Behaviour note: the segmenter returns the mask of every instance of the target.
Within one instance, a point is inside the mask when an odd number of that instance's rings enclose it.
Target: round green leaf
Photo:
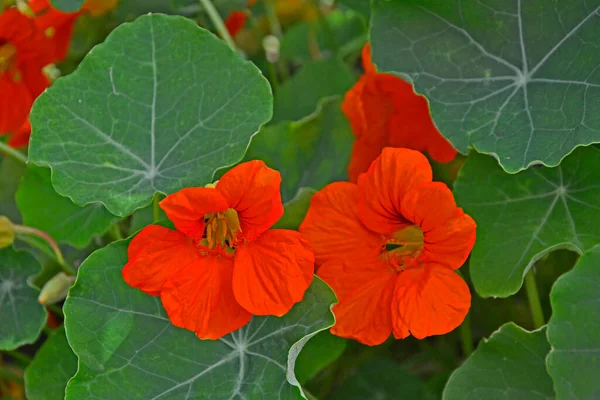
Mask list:
[[[597,45],[600,34],[600,0],[580,1],[565,4],[543,0],[494,1],[374,0],[371,30],[374,63],[383,71],[393,71],[407,77],[414,83],[416,91],[428,97],[434,123],[459,151],[466,153],[469,147],[494,155],[508,172],[517,172],[539,162],[554,167],[576,147],[600,141],[600,122],[596,112],[600,107],[600,53]]]
[[[77,205],[101,201],[114,215],[125,216],[148,204],[156,192],[169,194],[188,186],[199,186],[210,182],[216,169],[233,164],[242,158],[251,138],[272,115],[272,98],[269,84],[254,65],[244,60],[219,39],[187,18],[157,14],[143,16],[131,23],[122,24],[109,35],[105,42],[92,50],[73,74],[60,79],[36,100],[31,117],[33,132],[30,145],[30,160],[38,164],[49,165],[53,171],[53,183],[58,193],[70,197]]]
[[[524,276],[536,261],[552,250],[564,248],[583,253],[599,242],[600,208],[597,204],[600,194],[600,150],[593,147],[583,147],[577,149],[555,168],[535,167],[514,175],[509,175],[490,157],[474,153],[469,156],[454,186],[456,201],[477,223],[477,240],[471,256],[470,273],[475,290],[483,297],[507,297],[517,292],[522,285]]]
[[[28,279],[39,272],[40,266],[36,259],[28,253],[16,251],[9,247],[0,250],[0,350],[11,350],[26,344],[33,343],[38,337],[45,323],[47,315],[46,310],[37,301],[39,290],[29,285]]]
[[[300,395],[299,384],[293,372],[296,359],[303,346],[313,335],[332,326],[334,319],[330,309],[336,298],[327,285],[316,277],[306,293],[302,302],[297,304],[283,317],[254,317],[248,325],[219,340],[200,340],[192,332],[172,326],[158,298],[150,296],[130,287],[123,281],[121,270],[127,259],[127,242],[121,241],[110,245],[92,254],[81,266],[78,279],[65,304],[66,327],[68,339],[79,360],[79,370],[67,387],[67,400],[78,400],[89,398],[112,400],[208,398],[213,399],[297,399]]]
[[[482,341],[476,350],[451,376],[445,388],[443,395],[443,400],[530,400],[555,399],[551,379],[545,368],[545,358],[550,348],[546,338],[545,328],[537,331],[529,332],[512,323],[504,325],[489,338]]]
[[[245,157],[246,160],[259,159],[264,160],[267,165],[280,171],[282,178],[281,192],[283,201],[289,201],[294,198],[301,187],[310,187],[317,190],[334,181],[347,180],[347,170],[354,138],[351,128],[340,108],[341,98],[324,99],[320,104],[317,112],[299,122],[286,122],[266,127],[254,137]]]
[[[339,358],[345,350],[347,341],[346,339],[336,336],[327,331],[323,331],[311,338],[305,346],[296,361],[295,372],[299,382],[303,384],[311,379],[324,368]]]
[[[548,371],[552,378],[558,399],[591,399],[600,398],[600,383],[598,379],[600,375],[600,335],[600,270],[600,247],[597,247],[588,253],[584,254],[573,269],[560,277],[556,282],[550,296],[553,313],[548,325],[548,340],[552,348],[546,362]]]
[[[51,3],[53,7],[58,9],[64,12],[75,12],[79,10],[83,4],[85,0],[51,0]]]
[[[103,205],[99,203],[91,204],[84,207],[77,206],[69,199],[56,193],[51,182],[51,174],[49,169],[29,164],[27,168],[16,195],[17,204],[22,215],[24,224],[44,231],[57,241],[67,243],[79,248],[87,246],[93,237],[104,234],[107,230],[118,218],[109,213]]]
[[[64,328],[62,327],[51,335],[37,352],[34,359],[25,371],[25,387],[28,400],[52,400],[63,399],[65,395],[65,390],[68,380],[77,372],[77,358],[70,347],[66,337]]]

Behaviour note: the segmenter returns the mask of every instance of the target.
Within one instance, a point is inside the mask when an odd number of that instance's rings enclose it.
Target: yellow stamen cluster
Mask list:
[[[210,213],[205,216],[206,232],[206,239],[207,247],[213,249],[216,247],[233,247],[237,240],[237,235],[241,230],[238,214],[234,209],[229,209],[223,212]]]
[[[424,244],[424,234],[419,226],[414,225],[393,233],[391,237],[386,241],[384,250],[382,253],[382,257],[385,261],[389,262],[396,271],[400,271],[406,268],[409,264],[413,264],[422,252]]]

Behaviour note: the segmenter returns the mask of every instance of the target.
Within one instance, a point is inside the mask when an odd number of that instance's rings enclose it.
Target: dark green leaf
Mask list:
[[[91,204],[84,207],[77,206],[67,198],[56,193],[51,183],[51,174],[49,169],[29,164],[16,195],[16,200],[22,215],[24,224],[41,230],[47,233],[56,241],[68,243],[79,248],[85,247],[93,237],[104,234],[107,230],[118,218],[109,213],[103,205],[99,203]]]
[[[296,361],[295,373],[299,382],[303,385],[325,367],[339,358],[346,348],[346,340],[337,336],[333,335],[327,331],[323,331],[311,338],[304,347]]]
[[[477,221],[477,240],[471,256],[471,278],[477,292],[484,297],[506,297],[517,292],[522,285],[523,278],[533,263],[552,250],[564,248],[581,253],[593,247],[599,240],[600,208],[597,204],[600,194],[600,151],[592,146],[577,149],[558,166],[553,168],[535,167],[514,175],[506,174],[493,158],[474,153],[469,156],[454,186],[457,204]]]
[[[339,60],[331,59],[327,60],[309,62],[289,80],[280,86],[275,95],[274,106],[274,113],[272,123],[276,123],[284,121],[297,121],[314,113],[322,99],[332,96],[344,94],[353,84],[355,80],[349,68]]]
[[[123,281],[121,270],[127,259],[127,242],[121,241],[110,245],[92,254],[81,266],[77,282],[71,290],[65,306],[67,337],[79,359],[79,370],[67,387],[67,400],[79,400],[89,397],[108,400],[209,398],[213,400],[241,398],[254,399],[295,399],[299,397],[299,384],[293,372],[296,359],[304,344],[315,334],[330,327],[334,321],[330,308],[336,297],[325,283],[315,277],[302,302],[297,304],[283,317],[254,317],[247,326],[219,340],[200,340],[192,332],[173,326],[167,317],[158,297],[152,297],[130,287]]]
[[[316,191],[313,188],[301,187],[298,191],[295,197],[288,202],[284,204],[284,214],[281,219],[272,227],[278,229],[288,229],[297,230],[304,219],[310,205],[310,200]]]
[[[506,399],[519,400],[554,399],[552,381],[545,368],[545,358],[550,349],[546,336],[545,328],[537,331],[531,332],[526,331],[511,322],[504,325],[489,338],[482,341],[476,350],[451,376],[444,391],[443,400],[502,400]]]
[[[258,135],[254,137],[246,155],[245,160],[258,159],[264,160],[267,165],[280,171],[283,179],[281,189],[283,201],[286,202],[295,196],[300,187],[309,187],[319,190],[330,182],[347,180],[347,167],[354,138],[349,124],[340,108],[340,98],[324,100],[318,112],[305,119],[298,122],[287,122],[269,126],[263,129]]]
[[[51,5],[55,8],[59,9],[60,11],[67,12],[75,12],[79,10],[83,4],[85,0],[51,0]]]
[[[256,67],[242,59],[223,42],[188,19],[162,15],[148,15],[120,26],[111,33],[104,43],[94,48],[73,74],[60,79],[35,101],[31,117],[33,133],[30,145],[30,159],[36,163],[50,166],[53,170],[53,183],[58,193],[70,197],[77,205],[101,201],[114,215],[125,216],[148,204],[156,192],[171,193],[188,186],[199,186],[210,182],[216,169],[235,163],[243,157],[250,138],[271,116],[271,97],[269,85]]]
[[[410,374],[397,364],[391,360],[379,357],[371,360],[363,364],[351,375],[347,377],[343,385],[331,396],[326,400],[358,400],[373,399],[382,400],[413,399],[423,399],[425,395],[425,388],[423,382],[417,377]]]
[[[24,165],[12,158],[8,157],[0,158],[0,215],[6,216],[14,223],[21,223],[21,216],[18,210],[15,200],[15,194],[25,169]]]
[[[517,172],[539,162],[554,167],[576,147],[600,141],[600,121],[595,110],[600,109],[600,55],[597,44],[600,33],[600,0],[564,2],[537,0],[498,1],[374,0],[371,30],[374,63],[382,70],[397,72],[413,81],[417,92],[427,96],[435,124],[460,152],[466,153],[470,146],[481,152],[493,154],[508,172]]]
[[[51,335],[37,352],[34,359],[25,371],[25,383],[27,398],[29,400],[54,400],[63,399],[65,395],[65,390],[68,380],[77,372],[77,358],[68,344],[64,328],[62,327]]]
[[[372,0],[339,0],[339,4],[340,3],[360,13],[367,22],[370,18],[371,11],[370,2]]]
[[[548,325],[548,340],[552,348],[546,362],[548,371],[552,378],[558,399],[593,399],[600,398],[600,359],[598,355],[600,351],[600,287],[600,247],[597,247],[588,253],[584,254],[573,269],[560,277],[557,281],[551,293],[551,301],[553,313]]]
[[[25,252],[17,252],[9,247],[0,250],[0,350],[11,350],[25,344],[32,343],[37,339],[45,323],[47,314],[44,308],[37,301],[39,290],[29,285],[29,278],[39,272],[40,266],[33,256]]]

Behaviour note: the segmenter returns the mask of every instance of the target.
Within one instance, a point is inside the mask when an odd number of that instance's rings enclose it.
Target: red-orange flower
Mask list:
[[[48,50],[49,43],[42,33],[36,29],[32,20],[21,14],[16,8],[9,8],[0,13],[0,134],[10,134],[18,131],[24,124],[34,100],[50,83],[43,73],[43,67],[51,62],[51,54]]]
[[[362,57],[365,73],[361,78],[346,94],[342,108],[349,120],[356,137],[348,170],[350,180],[355,183],[359,174],[366,171],[384,147],[408,148],[428,153],[433,160],[444,163],[452,161],[457,153],[450,143],[443,137],[432,122],[426,98],[416,94],[412,85],[393,75],[378,73],[372,63],[369,43],[363,49]]]
[[[44,32],[47,37],[52,39],[54,57],[54,61],[60,61],[64,59],[68,52],[75,22],[79,16],[85,13],[89,13],[93,15],[101,15],[114,8],[119,0],[86,0],[79,11],[70,13],[63,12],[51,6],[49,0],[29,0],[28,5],[31,11],[35,16],[35,22],[37,27]]]
[[[245,325],[253,315],[285,315],[296,302],[301,300],[313,277],[314,255],[309,243],[299,232],[287,230],[268,230],[284,214],[280,194],[281,179],[278,172],[268,168],[262,161],[250,161],[229,170],[218,183],[202,188],[187,188],[167,197],[159,204],[178,230],[172,230],[155,225],[144,228],[133,240],[128,249],[129,260],[123,270],[124,279],[128,284],[152,295],[159,295],[173,325],[194,331],[201,338],[216,339]]]
[[[231,12],[225,21],[225,25],[230,35],[234,37],[239,33],[244,26],[246,22],[247,17],[247,13],[244,11],[240,11],[236,10]]]
[[[466,284],[453,270],[463,265],[475,242],[475,221],[456,206],[452,193],[444,184],[432,181],[432,171],[427,159],[417,151],[406,149],[385,148],[366,173],[359,175],[358,183],[340,182],[331,184],[313,196],[309,210],[299,230],[309,239],[314,249],[318,275],[332,287],[338,296],[339,302],[334,308],[337,321],[331,332],[337,335],[354,339],[369,345],[381,344],[392,332],[396,338],[404,338],[411,334],[417,338],[447,333],[462,322],[470,306],[470,293]]]

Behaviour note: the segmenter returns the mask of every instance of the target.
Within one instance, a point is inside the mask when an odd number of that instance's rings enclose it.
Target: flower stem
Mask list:
[[[0,365],[0,378],[4,378],[13,381],[22,385],[24,385],[24,379],[16,374]]]
[[[279,21],[277,17],[274,0],[265,0],[264,5],[267,18],[270,26],[271,34],[275,36],[279,39],[283,38],[282,37],[282,29]]]
[[[44,240],[52,249],[55,257],[57,261],[65,271],[67,273],[71,275],[76,275],[75,269],[66,263],[59,247],[52,237],[46,233],[42,231],[35,228],[30,227],[21,225],[14,225],[15,232],[18,234],[22,234],[36,236]]]
[[[471,329],[470,314],[467,314],[463,322],[459,327],[459,332],[462,344],[463,351],[465,358],[469,358],[473,351],[473,341]]]
[[[19,151],[15,149],[14,149],[5,143],[1,141],[0,142],[0,150],[4,152],[8,155],[12,157],[14,159],[24,164],[28,163],[27,162],[27,158],[24,154]]]
[[[537,329],[541,327],[545,324],[545,321],[540,300],[535,279],[533,267],[532,267],[525,277],[525,286],[533,321],[534,327]]]
[[[109,233],[110,235],[114,240],[115,241],[122,240],[123,238],[118,222],[111,226]]]
[[[160,219],[160,214],[159,199],[159,195],[160,194],[156,193],[153,198],[153,222],[155,223],[159,221]]]
[[[32,359],[31,357],[21,352],[14,350],[12,351],[5,351],[6,354],[24,366],[26,366],[30,363],[31,363]]]
[[[206,12],[214,25],[218,33],[234,52],[237,51],[235,43],[229,33],[221,17],[210,0],[200,0],[200,2]]]

